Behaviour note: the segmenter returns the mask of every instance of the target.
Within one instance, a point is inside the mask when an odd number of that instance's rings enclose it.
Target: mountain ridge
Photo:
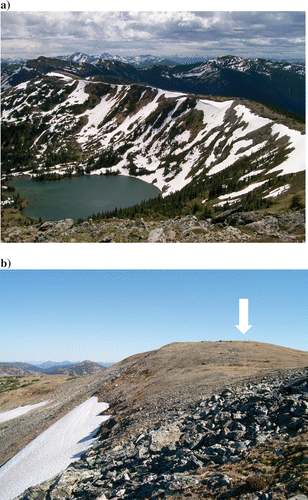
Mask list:
[[[36,122],[36,135],[31,139],[27,139],[27,162],[23,170],[29,173],[29,161],[43,173],[51,167],[67,163],[71,170],[78,157],[79,170],[82,166],[85,173],[106,173],[106,171],[139,177],[159,187],[163,196],[181,189],[191,181],[212,176],[251,156],[250,165],[260,165],[259,157],[277,157],[272,152],[276,147],[275,142],[279,144],[280,163],[304,136],[286,127],[281,127],[274,121],[257,115],[258,106],[234,99],[212,100],[184,93],[170,92],[142,85],[121,85],[94,83],[66,76],[59,73],[50,72],[41,81],[41,90],[27,83],[28,91],[23,95],[24,84],[17,85],[18,93],[4,94],[2,103],[3,115],[3,171],[10,171],[12,162],[16,163],[16,153],[12,156],[12,133],[14,129],[18,140],[18,126],[25,126],[24,114],[27,108],[33,109],[33,118]],[[304,157],[292,162],[300,164],[295,168],[279,169],[277,163],[267,161],[266,174],[281,170],[282,174],[304,170]],[[43,88],[51,92],[51,85],[53,98],[43,99]],[[55,141],[59,144],[51,155],[50,147]],[[68,152],[65,159],[62,152],[64,145]],[[75,156],[71,148],[70,143],[75,145]],[[237,171],[247,175],[247,169]],[[61,168],[53,171],[61,175]],[[63,96],[58,102],[60,89]],[[253,167],[251,176],[255,175]]]
[[[82,361],[69,361],[68,360],[62,361],[54,361],[50,360],[45,362],[37,363],[32,363],[33,365],[43,369],[47,368],[70,365],[74,365],[82,363]],[[115,363],[105,362],[95,362],[98,364],[104,366],[108,366]],[[84,360],[83,362],[93,362],[89,360],[88,360]]]
[[[105,368],[105,367],[100,364],[90,361],[86,360],[81,362],[75,363],[68,362],[68,364],[59,366],[56,364],[48,367],[32,365],[28,363],[18,362],[0,362],[0,376],[21,376],[35,374],[66,374],[72,376],[82,376],[91,374]]]
[[[138,178],[157,187],[162,192],[158,198],[144,206],[146,213],[167,198],[170,205],[179,207],[179,212],[172,211],[171,217],[198,213],[201,218],[241,206],[246,210],[264,209],[276,203],[282,207],[290,207],[291,195],[297,197],[293,204],[303,209],[305,158],[305,126],[302,120],[287,112],[282,112],[249,99],[191,93],[183,90],[183,82],[197,77],[203,90],[209,75],[224,85],[220,71],[234,72],[236,67],[238,82],[253,70],[262,78],[272,78],[272,71],[295,76],[293,69],[280,62],[278,70],[273,63],[262,60],[249,61],[229,56],[199,65],[180,67],[156,66],[139,70],[131,65],[117,61],[101,61],[96,65],[41,58],[29,62],[2,79],[7,87],[2,96],[2,169],[3,175],[2,204],[6,207],[24,208],[17,194],[9,194],[15,190],[4,183],[12,176],[26,174],[37,180],[57,180],[65,177],[89,175],[124,175]],[[172,77],[180,91],[166,90],[140,81],[140,73],[150,75],[157,82],[158,74]],[[305,75],[299,74],[295,77],[302,79]]]
[[[238,56],[223,56],[198,63],[169,65],[167,61],[161,61],[161,64],[143,68],[139,68],[129,63],[129,59],[123,60],[117,56],[110,59],[97,59],[90,63],[92,56],[81,54],[74,62],[74,54],[65,59],[49,58],[42,56],[35,60],[29,60],[19,68],[10,73],[2,75],[2,88],[26,81],[28,72],[34,72],[32,77],[38,76],[48,60],[52,62],[54,68],[63,68],[70,72],[84,77],[103,76],[112,82],[112,78],[121,78],[128,83],[140,83],[147,84],[167,90],[188,92],[206,95],[217,95],[247,98],[273,105],[298,113],[304,117],[305,111],[305,64],[281,61],[275,61],[258,58],[251,59]],[[189,72],[189,65],[193,66]]]
[[[244,488],[243,483],[255,473],[250,461],[245,462],[245,457],[252,456],[263,475],[269,470],[275,480],[272,486],[266,482],[262,491],[275,493],[272,499],[291,498],[286,492],[304,493],[305,473],[289,458],[288,443],[300,454],[299,442],[307,435],[308,413],[307,396],[308,352],[251,341],[227,341],[205,342],[180,342],[167,345],[153,351],[133,355],[102,372],[90,376],[92,387],[78,401],[95,392],[99,399],[110,404],[107,414],[113,414],[100,429],[97,443],[77,462],[51,480],[28,490],[20,498],[31,500],[39,496],[43,499],[61,494],[104,498],[113,498],[120,490],[123,499],[142,498],[177,499],[218,498],[229,489],[234,498],[241,498],[241,494],[253,494],[253,479]],[[272,457],[279,442],[285,467],[288,461],[293,474],[297,473],[297,481],[291,484],[288,476],[280,478],[277,470],[265,469],[261,458],[266,453]],[[52,421],[54,402],[43,406],[22,420],[23,429],[35,424],[31,431],[36,433],[46,419]],[[78,404],[74,394],[83,379],[67,381],[58,394],[57,404],[63,404],[63,395]],[[10,446],[9,429],[16,433],[21,423],[17,419],[9,424],[0,443]],[[214,485],[221,474],[227,474],[230,488],[225,489],[225,484]],[[242,466],[242,476],[236,475],[237,466]],[[153,480],[148,481],[149,475],[153,475]]]

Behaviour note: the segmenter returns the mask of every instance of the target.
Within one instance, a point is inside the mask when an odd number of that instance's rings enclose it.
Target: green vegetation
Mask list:
[[[265,106],[273,112],[283,116],[283,117],[288,118],[294,120],[303,124],[305,124],[305,116],[302,116],[293,112],[265,103]]]
[[[30,381],[25,381],[24,377],[20,376],[8,376],[6,377],[1,377],[0,380],[0,393],[8,392],[17,389],[31,385],[34,383],[34,380]]]
[[[114,151],[110,147],[100,152],[99,156],[92,156],[88,158],[86,167],[85,172],[89,174],[92,171],[100,169],[105,168],[107,175],[112,173],[109,169],[118,163],[121,159],[119,153]],[[108,173],[107,172],[108,169]]]
[[[116,117],[122,114],[125,118],[127,116],[135,110],[138,103],[141,98],[143,91],[144,93],[144,87],[137,85],[132,85],[130,89],[123,98],[119,100],[119,104],[113,108],[111,112],[105,116],[105,117],[99,125],[98,128],[100,128],[105,125]]]
[[[88,128],[94,130],[86,147],[79,143],[76,135],[88,122],[88,116],[79,116],[86,111],[95,107],[105,95],[107,101],[113,101],[110,110],[98,127],[107,126],[104,132],[116,131],[116,127],[129,115],[136,113],[144,106],[157,97],[157,90],[138,83],[119,89],[109,83],[87,82],[84,87],[87,97],[84,102],[65,106],[65,100],[80,84],[77,76],[68,84],[56,77],[46,76],[44,82],[37,87],[29,82],[27,88],[12,94],[8,92],[2,109],[11,109],[15,107],[14,122],[5,121],[2,127],[2,168],[4,174],[28,171],[36,174],[35,180],[56,180],[75,175],[81,176],[100,169],[104,175],[117,175],[116,166],[125,158],[127,171],[130,176],[142,176],[150,173],[147,168],[138,166],[135,144],[142,134],[146,146],[142,152],[149,163],[153,160],[153,147],[158,143],[155,161],[159,160],[158,168],[164,175],[166,186],[161,193],[193,156],[195,149],[199,154],[186,178],[190,181],[181,191],[164,197],[160,196],[126,209],[118,208],[110,212],[92,214],[92,219],[127,218],[165,219],[191,214],[200,219],[207,219],[230,208],[241,208],[246,211],[257,210],[266,210],[273,205],[281,210],[304,208],[304,182],[297,180],[297,188],[294,181],[286,195],[277,198],[264,198],[264,193],[279,187],[292,180],[292,176],[278,176],[270,178],[265,172],[279,165],[290,151],[287,139],[274,137],[270,133],[270,126],[265,126],[247,135],[247,140],[251,140],[254,146],[266,142],[266,146],[247,157],[240,158],[248,146],[244,145],[237,151],[239,159],[231,166],[220,172],[210,176],[204,167],[210,157],[213,167],[227,158],[232,147],[229,139],[239,125],[247,126],[243,120],[240,124],[233,105],[228,111],[222,126],[214,128],[190,147],[190,144],[204,127],[203,111],[195,109],[197,96],[190,94],[179,103],[178,99],[160,96],[155,110],[136,124],[130,123],[131,133],[126,135],[121,129],[112,138],[110,146],[102,150],[102,144],[93,124]],[[273,119],[277,116],[277,122],[297,122],[299,130],[303,129],[303,119],[294,114],[255,102],[247,101],[252,111]],[[256,181],[266,181],[260,188],[249,193],[236,203],[219,206],[219,197],[242,190],[252,181],[246,177],[258,168],[264,172],[256,177]],[[106,70],[116,77],[137,75],[137,70],[117,62],[110,63],[102,62],[94,70],[103,75]],[[56,68],[65,71],[69,63],[42,57],[27,63],[29,68],[49,71]],[[23,202],[17,192],[13,198],[13,208],[20,210]],[[184,131],[189,132],[189,139],[182,149],[183,139],[177,139]],[[175,74],[180,68],[166,68],[170,75]],[[54,121],[54,116],[58,117],[57,126],[50,126],[50,120]],[[180,66],[182,72],[185,68],[194,68],[196,64]],[[61,174],[52,171],[55,166],[60,166]],[[169,115],[174,121],[170,124],[165,123]],[[56,107],[51,114],[40,114]],[[158,70],[151,68],[141,74]],[[3,196],[9,195],[8,190]]]
[[[44,98],[40,108],[44,111],[49,111],[55,107],[57,105],[65,101],[70,94],[77,88],[78,83],[77,79],[76,82],[71,86],[67,86],[62,89],[64,90],[60,92],[61,88],[61,84],[54,84],[54,88],[49,96]]]
[[[121,208],[111,211],[94,214],[90,217],[94,220],[99,219],[120,218],[127,218],[131,219],[138,218],[154,219],[158,220],[166,218],[173,218],[177,216],[194,215],[199,219],[204,219],[211,218],[214,213],[223,212],[229,208],[228,203],[221,207],[213,207],[217,201],[218,193],[221,187],[221,181],[217,177],[209,178],[191,182],[180,191],[173,193],[163,198],[161,195],[128,208]],[[270,207],[273,203],[270,198],[264,200],[263,195],[264,188],[260,189],[258,194],[258,190],[248,194],[242,201],[231,206],[234,207],[240,205],[247,211]],[[217,186],[217,193],[215,198],[213,194],[214,186]],[[203,203],[204,199],[208,199],[208,203]]]
[[[46,128],[46,124],[37,120],[32,121],[24,121],[20,123],[8,124],[2,124],[1,129],[2,140],[1,143],[2,167],[2,173],[9,173],[14,168],[17,172],[21,170],[35,159],[35,151],[30,149],[34,141]]]
[[[199,219],[206,219],[231,208],[228,202],[221,207],[217,206],[219,196],[226,193],[240,190],[248,184],[244,181],[236,181],[236,179],[245,172],[245,168],[247,164],[247,159],[242,159],[230,168],[228,184],[223,184],[223,172],[211,177],[205,175],[185,186],[181,191],[173,193],[163,198],[161,195],[128,208],[117,208],[114,210],[91,215],[92,220],[102,219],[119,218],[119,219],[126,218],[132,219],[141,218],[157,220],[171,218],[178,216],[190,215],[194,215]],[[265,210],[273,208],[277,205],[277,209],[282,210],[304,208],[303,198],[296,194],[292,198],[288,205],[274,198],[264,198],[264,190],[267,188],[272,190],[289,182],[294,182],[296,187],[299,181],[298,178],[302,178],[302,173],[297,174],[291,174],[269,179],[267,183],[250,193],[249,193],[238,202],[233,204],[232,208],[242,207],[243,211]],[[82,222],[81,218],[78,222]]]
[[[305,205],[304,204],[301,200],[301,198],[299,194],[295,194],[297,195],[293,195],[290,205],[290,209],[300,209],[304,208]]]

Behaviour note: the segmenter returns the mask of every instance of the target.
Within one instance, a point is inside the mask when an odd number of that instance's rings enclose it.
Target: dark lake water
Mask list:
[[[93,214],[131,206],[145,200],[156,197],[159,193],[158,188],[141,180],[124,176],[104,176],[92,175],[90,176],[75,177],[53,181],[38,181],[32,180],[27,176],[18,177],[10,181],[10,185],[14,186],[21,197],[27,199],[29,203],[23,211],[23,215],[37,219],[41,217],[42,221],[70,218],[76,221],[80,218],[85,219]]]

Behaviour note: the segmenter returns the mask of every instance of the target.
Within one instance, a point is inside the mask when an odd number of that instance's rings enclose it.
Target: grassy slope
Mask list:
[[[0,412],[4,412],[13,409],[17,407],[35,404],[49,397],[54,391],[68,380],[68,375],[37,375],[32,375],[16,377],[0,377]]]
[[[308,352],[294,350],[274,345],[247,341],[222,341],[220,342],[176,343],[165,346],[158,350],[136,355],[122,361],[112,367],[113,377],[103,385],[98,393],[100,400],[109,402],[113,410],[121,416],[129,416],[142,405],[142,412],[145,424],[152,425],[152,420],[160,417],[157,413],[157,404],[163,404],[167,401],[171,408],[180,404],[185,406],[197,400],[205,394],[211,394],[230,384],[236,384],[238,381],[260,376],[265,373],[277,370],[285,370],[308,366]],[[132,420],[129,432],[134,432],[135,424]],[[136,432],[140,431],[136,423]]]

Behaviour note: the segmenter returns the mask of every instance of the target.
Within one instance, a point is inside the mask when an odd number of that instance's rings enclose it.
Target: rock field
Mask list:
[[[129,423],[129,419],[119,419],[112,417],[101,427],[99,438],[92,449],[87,451],[81,460],[71,465],[67,470],[40,486],[31,488],[18,498],[24,500],[94,499],[98,500],[173,499],[189,498],[197,500],[206,499],[274,500],[279,499],[308,500],[308,443],[308,367],[299,370],[277,371],[227,387],[222,392],[206,395],[188,406],[180,405],[170,411],[167,400],[160,404],[160,420],[138,435],[133,435],[120,444],[117,436]],[[138,419],[138,412],[129,418]]]
[[[305,225],[305,210],[294,210],[284,214],[261,214],[257,212],[244,212],[237,209],[226,211],[215,218],[203,220],[199,220],[193,215],[162,221],[145,221],[141,219],[137,221],[125,219],[108,219],[104,221],[94,221],[90,219],[77,225],[71,218],[59,221],[48,221],[43,223],[3,227],[2,232],[2,242],[98,242],[102,243],[119,242],[133,243],[140,242],[156,243],[161,242],[287,242],[299,242],[304,241]]]

